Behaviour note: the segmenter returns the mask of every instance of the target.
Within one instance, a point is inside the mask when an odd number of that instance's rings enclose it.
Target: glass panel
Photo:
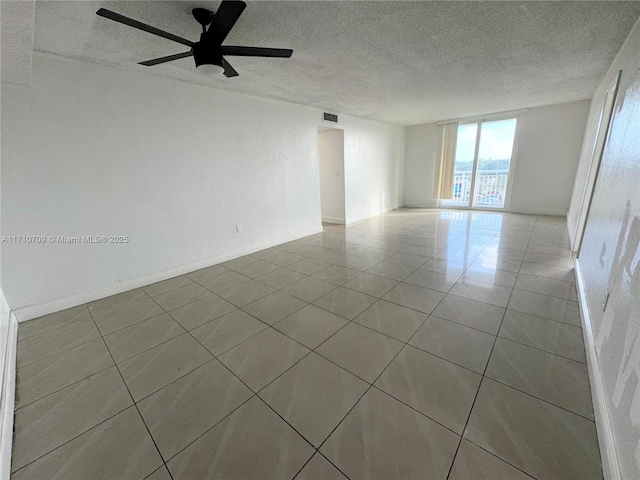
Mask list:
[[[516,125],[516,119],[508,119],[499,121],[483,122],[481,132],[479,147],[473,206],[478,207],[504,208],[507,190],[508,178]]]
[[[442,200],[442,206],[469,206],[473,173],[476,138],[478,128],[478,124],[474,123],[473,124],[459,125],[457,135],[454,176],[453,185],[453,196],[451,200]]]

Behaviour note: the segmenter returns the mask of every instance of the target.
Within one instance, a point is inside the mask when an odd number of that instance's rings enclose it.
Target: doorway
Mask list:
[[[340,224],[345,224],[345,194],[344,171],[344,130],[327,127],[318,127],[318,143],[321,199],[321,214],[323,223]]]
[[[596,184],[601,162],[611,123],[613,111],[620,82],[622,71],[619,71],[617,76],[610,86],[606,93],[603,105],[599,116],[595,138],[591,151],[591,159],[587,176],[583,192],[576,224],[573,234],[573,241],[571,248],[573,254],[578,256],[581,248],[583,236],[591,205],[591,203]]]
[[[452,191],[452,199],[441,200],[441,206],[448,207],[501,210],[505,208],[508,196],[509,180],[509,173],[511,168],[516,132],[517,118],[508,118],[497,120],[472,122],[459,124],[457,133]]]

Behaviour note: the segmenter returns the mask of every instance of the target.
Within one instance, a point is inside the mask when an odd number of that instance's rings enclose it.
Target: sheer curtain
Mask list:
[[[439,155],[440,159],[440,171],[438,189],[438,199],[451,199],[453,196],[453,184],[455,164],[455,157],[458,126],[458,122],[439,125],[440,149]]]

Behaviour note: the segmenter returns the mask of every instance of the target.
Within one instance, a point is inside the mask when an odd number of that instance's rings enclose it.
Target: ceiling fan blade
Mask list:
[[[223,42],[246,7],[246,2],[235,0],[223,0],[220,5],[206,34],[208,39],[215,40],[218,44]]]
[[[238,72],[223,58],[223,62],[224,74],[227,78],[239,76]]]
[[[268,57],[274,57],[287,58],[291,57],[293,50],[289,49],[255,47],[235,46],[222,46],[222,51],[223,55],[238,56]]]
[[[193,46],[194,42],[188,40],[145,24],[135,20],[103,8],[101,8],[95,13],[98,15],[115,21],[159,36],[188,46]]]
[[[149,66],[157,65],[175,60],[192,56],[192,51],[187,52],[158,58],[142,62],[139,62],[140,65]]]

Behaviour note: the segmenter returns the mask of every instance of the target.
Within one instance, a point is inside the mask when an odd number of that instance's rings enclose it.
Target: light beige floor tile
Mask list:
[[[475,373],[435,356],[410,346],[406,346],[377,380],[375,386],[448,428],[461,435],[463,431],[482,377]]]
[[[325,268],[331,264],[331,263],[311,258],[306,258],[294,263],[287,266],[287,268],[292,270],[306,275],[310,275]]]
[[[149,285],[141,288],[150,296],[160,295],[168,292],[194,283],[192,280],[185,276],[180,276],[172,278],[166,280]]]
[[[408,253],[403,253],[399,252],[387,258],[388,262],[417,268],[424,264],[429,258],[417,255],[413,255]]]
[[[478,269],[471,267],[462,275],[461,279],[490,284],[512,288],[515,284],[518,274],[515,272],[504,270],[482,269]]]
[[[283,252],[284,251],[282,248],[276,247],[272,247],[260,251],[252,253],[252,256],[260,259],[264,260]]]
[[[395,340],[354,323],[350,323],[315,350],[316,352],[361,378],[372,383],[400,350],[404,344]]]
[[[514,272],[519,272],[521,267],[522,261],[502,258],[495,256],[484,256],[478,258],[471,263],[470,268],[476,270],[488,269],[489,270],[504,270]]]
[[[99,338],[31,364],[19,367],[16,378],[16,389],[15,404],[16,408],[23,406],[70,385],[115,364],[102,339]]]
[[[535,478],[584,479],[602,479],[602,473],[595,424],[591,421],[511,388],[485,378],[482,384],[471,415],[464,437],[527,473]]]
[[[338,285],[342,285],[353,278],[358,276],[361,272],[357,270],[352,269],[337,265],[332,265],[313,274],[312,276],[321,280]]]
[[[549,265],[529,262],[523,261],[519,272],[525,274],[542,276],[548,278],[565,281],[575,282],[575,275],[572,267],[560,267]]]
[[[304,307],[307,303],[297,298],[281,292],[275,292],[262,298],[243,307],[244,310],[267,324],[271,325],[281,320]]]
[[[346,480],[346,477],[333,465],[323,456],[319,453],[316,453],[295,478],[297,480]]]
[[[564,358],[504,339],[498,338],[494,347],[485,376],[488,377],[592,420],[594,419],[588,373],[585,364]]]
[[[162,460],[149,435],[135,407],[133,406],[102,423],[11,475],[14,480],[48,479],[53,480],[73,480],[125,478],[144,478],[152,473],[162,465]]]
[[[444,259],[432,258],[423,264],[420,268],[425,270],[434,271],[440,273],[444,273],[448,275],[455,276],[459,276],[463,274],[465,270],[469,267],[469,262],[463,261],[455,261],[457,262],[449,261]]]
[[[89,309],[101,334],[106,335],[147,319],[164,313],[164,311],[153,299],[148,296],[141,290],[138,291],[141,293],[126,301],[119,301],[105,304],[97,303],[95,308],[96,312],[93,311],[92,304],[89,304]]]
[[[310,351],[298,343],[288,338],[275,330],[269,328],[218,357],[229,369],[251,388],[257,392],[305,356]]]
[[[524,261],[549,265],[561,267],[573,267],[573,262],[570,255],[561,256],[538,253],[527,251],[524,257]]]
[[[416,267],[403,265],[386,261],[383,261],[368,270],[368,273],[386,277],[394,280],[401,281],[410,275],[414,271],[416,270]]]
[[[453,322],[430,316],[409,342],[411,345],[450,361],[481,374],[484,372],[495,340],[495,336]]]
[[[134,304],[149,297],[142,289],[134,289],[98,300],[88,303],[87,306],[94,317],[100,317],[104,315],[112,315],[120,311],[129,309]]]
[[[133,402],[117,370],[114,366],[34,402],[16,411],[14,430],[15,440],[12,455],[12,469],[17,470],[60,446],[130,406]]]
[[[185,330],[174,320],[167,314],[162,314],[105,336],[104,340],[115,361],[118,363],[173,338],[185,333]]]
[[[314,449],[287,424],[259,399],[254,397],[167,463],[174,480],[211,478],[232,479],[292,478],[314,453]]]
[[[410,284],[406,283],[400,283],[384,296],[383,299],[391,302],[423,312],[428,314],[432,312],[444,297],[444,293]]]
[[[356,254],[348,257],[342,261],[338,262],[337,264],[345,267],[363,272],[373,267],[379,263],[385,260],[386,257],[383,255],[368,255]]]
[[[260,260],[250,264],[239,268],[238,267],[236,271],[241,274],[254,279],[261,276],[275,271],[281,268],[271,263],[266,261]]]
[[[451,466],[460,437],[438,424],[377,389],[371,388],[332,434],[320,450],[324,455],[350,478],[363,478],[396,479],[401,478],[432,479],[445,479]]]
[[[202,282],[224,273],[229,272],[229,269],[221,265],[213,265],[184,275],[197,283],[202,284]]]
[[[308,277],[289,286],[282,290],[283,292],[301,299],[307,302],[312,302],[323,296],[336,288],[336,285],[312,277]]]
[[[405,342],[411,337],[425,320],[428,315],[384,300],[379,300],[357,317],[354,321],[369,328],[392,337],[400,341]]]
[[[241,267],[248,265],[255,262],[259,260],[258,258],[251,255],[247,255],[240,257],[223,262],[221,265],[232,270],[236,270]]]
[[[180,451],[251,397],[253,393],[218,361],[212,361],[198,368],[141,401],[138,405],[141,414],[156,444],[165,459],[171,458]]]
[[[450,294],[478,301],[495,305],[502,307],[506,307],[511,295],[512,289],[508,287],[504,287],[492,284],[478,282],[471,280],[461,280],[450,290]]]
[[[161,307],[168,311],[175,309],[206,297],[212,295],[210,291],[197,284],[194,283],[181,287],[152,297]]]
[[[563,323],[512,310],[507,310],[498,336],[537,348],[544,351],[572,359],[583,363],[586,362],[583,336],[581,328]]]
[[[174,310],[169,311],[169,314],[181,325],[187,330],[191,330],[234,311],[237,307],[218,296],[214,294]]]
[[[29,337],[47,332],[82,320],[86,320],[91,318],[86,304],[75,307],[24,322],[19,323],[18,336],[18,340],[22,340]]]
[[[120,363],[118,367],[134,399],[138,401],[188,373],[194,369],[212,359],[213,357],[210,353],[188,334],[184,334]]]
[[[347,288],[369,295],[379,298],[381,297],[394,287],[398,282],[395,280],[368,273],[363,273],[352,279],[343,285]]]
[[[145,479],[143,480],[172,480],[170,475],[168,471],[165,466],[162,466]]]
[[[313,352],[306,357],[259,393],[260,397],[311,443],[318,448],[364,393],[369,385],[355,376],[318,355]]]
[[[254,280],[249,280],[249,281],[223,291],[219,293],[220,296],[237,307],[242,307],[250,303],[276,291],[276,290],[268,286]]]
[[[292,253],[288,252],[284,252],[268,258],[268,261],[281,267],[285,267],[301,260],[305,259],[306,257]]]
[[[234,271],[229,271],[213,276],[207,279],[204,279],[199,282],[203,287],[217,294],[228,289],[250,281],[251,279]]]
[[[578,303],[575,301],[558,298],[520,290],[514,290],[507,308],[514,310],[557,321],[577,326],[581,326]]]
[[[95,339],[101,336],[99,332],[91,318],[83,318],[82,320],[47,332],[18,341],[17,348],[16,362],[18,367],[24,366],[41,360]]]
[[[448,320],[492,334],[496,335],[500,327],[501,322],[504,315],[505,309],[497,306],[453,295],[447,295],[433,312],[434,316]]]
[[[339,287],[314,302],[314,305],[341,316],[350,320],[352,320],[376,301],[376,298],[359,292],[342,287]]]
[[[450,475],[448,480],[531,480],[532,478],[514,467],[470,442],[464,438],[456,455]]]
[[[257,280],[273,288],[281,289],[306,277],[304,274],[295,271],[288,268],[279,268],[279,269],[265,275],[258,277]]]
[[[435,290],[440,291],[445,293],[449,291],[458,280],[460,276],[454,275],[449,275],[445,273],[441,273],[422,269],[418,269],[405,279],[404,282]]]
[[[534,275],[529,275],[520,273],[515,285],[516,289],[528,291],[545,295],[548,295],[571,300],[577,300],[577,296],[575,283],[556,280]]]
[[[302,309],[274,325],[275,328],[291,338],[297,341],[310,349],[314,349],[341,328],[349,322],[346,319],[313,305],[308,305]]]
[[[238,345],[253,336],[266,329],[267,325],[242,310],[237,310],[191,331],[191,334],[214,355],[219,355]]]

